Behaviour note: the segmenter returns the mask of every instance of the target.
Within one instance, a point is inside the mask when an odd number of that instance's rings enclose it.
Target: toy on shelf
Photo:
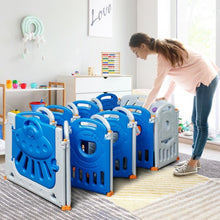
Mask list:
[[[14,80],[12,81],[13,85],[13,89],[17,89],[18,87],[18,80]]]
[[[108,74],[120,74],[120,52],[102,52],[102,73],[103,75]]]
[[[11,89],[12,87],[12,80],[6,80],[6,87],[7,89]]]
[[[34,89],[38,88],[37,87],[37,83],[32,82],[31,84],[31,88]]]
[[[48,115],[40,112],[23,112],[16,115],[16,114],[9,112],[6,127],[6,143],[7,147],[5,151],[6,155],[5,169],[6,177],[9,180],[33,192],[54,204],[62,208],[62,210],[71,210],[71,195],[70,172],[70,155],[68,122],[66,122],[63,128],[51,124],[51,120]]]
[[[178,128],[178,132],[183,134],[185,136],[192,136],[193,134],[191,127],[192,123],[189,123],[187,120],[184,124],[182,121],[182,118],[177,119],[179,120]]]
[[[94,67],[88,67],[88,75],[90,76],[94,76]]]
[[[38,111],[36,110],[40,107],[43,107],[47,104],[44,102],[43,101],[41,98],[40,102],[33,102],[29,103],[29,106],[32,111]]]
[[[77,70],[73,73],[70,74],[73,76],[78,76],[79,75],[79,71]]]
[[[21,89],[26,89],[27,85],[27,83],[21,83],[20,85]]]
[[[11,112],[17,114],[21,112],[17,109],[10,111]]]
[[[39,89],[47,89],[49,87],[46,85],[41,85],[40,84]]]

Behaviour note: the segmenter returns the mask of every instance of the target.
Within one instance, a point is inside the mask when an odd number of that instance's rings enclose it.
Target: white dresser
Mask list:
[[[133,85],[133,80],[132,76],[128,75],[109,75],[107,76],[62,76],[58,77],[58,81],[63,82],[65,83],[66,89],[66,103],[75,101],[76,100],[89,100],[96,97],[102,93],[108,92],[116,94],[119,98],[125,95],[128,95],[132,93]]]

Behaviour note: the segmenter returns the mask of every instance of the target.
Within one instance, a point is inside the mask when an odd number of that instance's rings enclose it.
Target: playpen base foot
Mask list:
[[[63,211],[67,211],[71,210],[71,206],[65,205],[66,206],[62,206],[61,209]]]
[[[151,167],[151,171],[158,171],[158,167]]]
[[[179,159],[179,155],[176,159],[176,161],[179,161],[180,157]]]
[[[107,197],[111,197],[113,195],[113,191],[111,191],[106,194]]]
[[[135,175],[131,175],[130,174],[129,179],[136,179],[138,177]]]

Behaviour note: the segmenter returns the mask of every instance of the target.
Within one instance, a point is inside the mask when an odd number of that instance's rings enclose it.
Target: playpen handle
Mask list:
[[[67,104],[67,108],[68,108],[73,112],[74,116],[78,116],[79,114],[79,113],[78,109],[74,103],[71,102]]]
[[[116,107],[112,110],[117,111],[121,111],[125,113],[129,119],[129,120],[133,122],[134,120],[135,122],[133,114],[127,109],[123,107]]]
[[[103,107],[101,101],[97,98],[92,98],[91,101],[95,103],[96,105],[97,103],[97,107],[98,106],[100,111],[103,111]]]
[[[110,124],[109,123],[103,116],[95,114],[95,115],[92,116],[91,119],[97,119],[101,121],[106,127],[108,132],[112,131],[111,130]]]
[[[158,107],[158,108],[156,112],[156,116],[158,117],[158,116],[161,112],[165,112],[165,110],[168,111],[173,111],[171,110],[175,111],[175,109],[173,105],[169,103],[166,103],[162,105]]]
[[[43,113],[47,113],[46,114],[48,117],[50,121],[50,124],[55,122],[55,119],[53,114],[48,108],[44,107],[39,107],[37,110],[37,112]]]
[[[64,139],[69,140],[69,125],[68,121],[64,121],[64,129],[63,127],[64,131]]]

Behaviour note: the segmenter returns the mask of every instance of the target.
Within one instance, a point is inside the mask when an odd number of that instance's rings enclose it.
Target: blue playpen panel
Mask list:
[[[70,123],[72,116],[73,118],[73,114],[72,112],[69,108],[59,105],[50,105],[45,107],[47,108],[51,111],[52,111],[53,114],[55,118],[55,120],[57,123],[57,125],[62,125],[62,126],[64,125],[64,121],[68,121],[68,123]]]
[[[98,99],[101,101],[103,108],[103,110],[111,110],[116,107],[119,106],[118,103],[118,98],[115,94],[111,93],[104,93],[96,97]]]
[[[104,194],[110,193],[111,189],[111,176],[112,178],[111,169],[111,149],[110,140],[105,138],[107,131],[106,127],[101,123],[98,120],[86,118],[81,118],[76,120],[71,123],[71,128],[72,132],[70,135],[71,164],[72,171],[71,180],[71,184],[73,187],[77,187],[88,190],[93,191]]]
[[[85,100],[76,100],[78,101],[74,101],[73,104],[75,104],[78,109],[79,113],[79,116],[82,118],[89,118],[93,115],[99,112],[99,107],[94,102]]]
[[[128,106],[123,106],[128,109],[133,113],[134,117],[137,122],[137,126],[140,130],[140,134],[136,137],[136,161],[137,167],[141,167],[149,169],[154,166],[154,124],[149,122],[149,120],[151,116],[150,112],[146,109],[140,106],[132,105],[126,105]]]
[[[4,139],[3,138],[2,125],[0,125],[0,139]]]
[[[104,112],[100,112],[97,114],[104,116],[109,123],[113,132],[113,176],[116,177],[128,177],[133,174],[132,171],[132,128],[128,126],[129,121],[128,117],[124,114],[118,111],[102,111]]]
[[[40,118],[32,117],[24,117],[24,113],[16,114],[16,129],[13,129],[12,134],[12,157],[15,161],[15,165],[18,172],[22,175],[39,184],[48,188],[52,188],[55,184],[56,180],[56,173],[59,168],[56,164],[55,145],[55,127],[48,124],[41,122]]]
[[[28,111],[26,112],[22,112],[18,114],[17,115],[19,119],[21,117],[19,116],[28,117],[34,117],[39,118],[41,122],[48,124],[49,124],[50,121],[47,115],[45,115],[39,112]]]

